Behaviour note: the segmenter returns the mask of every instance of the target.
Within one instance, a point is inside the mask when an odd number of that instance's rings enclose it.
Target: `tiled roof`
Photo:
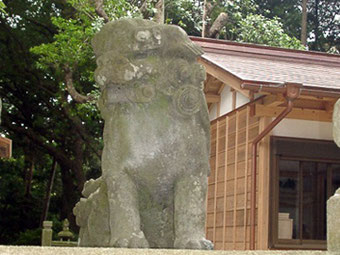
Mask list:
[[[208,62],[232,74],[240,79],[245,83],[268,84],[278,84],[286,82],[302,83],[305,88],[332,90],[340,90],[340,55],[322,53],[307,51],[294,50],[241,43],[210,39],[203,38],[191,37],[193,41],[202,47],[205,53],[202,57]]]

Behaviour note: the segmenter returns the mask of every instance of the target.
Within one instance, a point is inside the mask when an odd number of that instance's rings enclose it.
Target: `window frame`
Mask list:
[[[299,164],[304,161],[310,162],[334,164],[340,164],[340,160],[335,159],[319,158],[315,158],[290,155],[278,155],[276,149],[274,145],[275,140],[286,140],[295,141],[300,143],[306,141],[316,143],[334,143],[333,141],[327,140],[306,139],[302,138],[283,137],[277,136],[271,136],[270,149],[270,172],[269,179],[270,177],[269,212],[269,237],[268,237],[270,249],[310,249],[327,250],[327,240],[297,239],[278,239],[278,224],[279,202],[279,186],[277,185],[279,181],[279,166],[278,168],[279,159],[290,160],[294,160],[299,161]],[[302,175],[301,170],[299,175]],[[327,173],[327,180],[329,177]]]

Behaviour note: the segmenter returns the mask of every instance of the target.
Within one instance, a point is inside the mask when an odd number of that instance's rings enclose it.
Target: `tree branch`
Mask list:
[[[221,1],[215,1],[213,4],[209,1],[211,0],[204,0],[203,13],[202,19],[203,23],[202,30],[202,37],[211,37],[210,34],[210,30],[212,26],[208,21],[208,16],[209,18],[211,14],[214,9],[220,2]]]
[[[221,12],[214,22],[210,29],[207,36],[211,38],[216,38],[218,35],[221,29],[227,24],[228,20],[228,15],[226,13],[222,12]]]
[[[104,0],[95,0],[95,10],[98,15],[103,18],[105,23],[108,23],[110,21],[108,16],[105,11],[103,7],[104,3],[103,4]]]
[[[77,116],[75,116],[70,113],[69,104],[66,103],[67,102],[65,97],[60,98],[62,99],[66,104],[62,107],[63,115],[70,121],[75,128],[75,130],[86,143],[99,159],[101,158],[101,151],[94,148],[93,143],[93,139],[91,139],[91,136],[82,124],[81,121],[81,119]]]
[[[26,129],[23,127],[18,126],[13,124],[8,121],[10,119],[8,113],[4,112],[5,118],[3,118],[4,122],[4,126],[8,128],[10,130],[16,133],[19,133],[27,137],[33,142],[39,146],[45,149],[50,155],[55,157],[58,161],[59,162],[64,165],[71,169],[73,168],[74,161],[73,163],[73,161],[69,159],[69,157],[59,151],[55,147],[51,145],[46,143],[43,139],[32,130],[30,129]]]
[[[144,0],[140,8],[139,9],[142,14],[145,20],[149,15],[149,12],[147,8],[147,2],[149,1],[145,0]]]
[[[91,96],[85,96],[80,94],[75,88],[73,84],[73,73],[70,68],[66,67],[64,69],[65,77],[65,81],[68,93],[69,93],[75,102],[80,103],[85,103],[93,100],[95,99]]]

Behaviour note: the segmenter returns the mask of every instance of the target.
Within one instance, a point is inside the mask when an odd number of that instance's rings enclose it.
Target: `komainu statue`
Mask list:
[[[195,61],[202,54],[202,50],[191,41],[183,30],[177,26],[159,25],[151,21],[139,19],[122,19],[105,25],[92,41],[98,66],[95,72],[95,78],[101,89],[101,97],[99,101],[99,108],[105,121],[104,134],[104,147],[102,157],[102,175],[99,179],[87,181],[83,193],[84,197],[76,206],[74,210],[80,230],[80,246],[99,246],[147,248],[213,249],[212,243],[204,238],[207,179],[209,171],[209,122],[207,109],[202,88],[205,75],[204,68]]]

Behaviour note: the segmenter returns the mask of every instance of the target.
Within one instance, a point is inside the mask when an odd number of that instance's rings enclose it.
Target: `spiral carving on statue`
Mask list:
[[[184,116],[189,116],[194,114],[198,112],[200,108],[201,104],[201,91],[193,86],[191,85],[185,85],[187,86],[180,87],[176,92],[173,99],[174,106],[178,113]]]

